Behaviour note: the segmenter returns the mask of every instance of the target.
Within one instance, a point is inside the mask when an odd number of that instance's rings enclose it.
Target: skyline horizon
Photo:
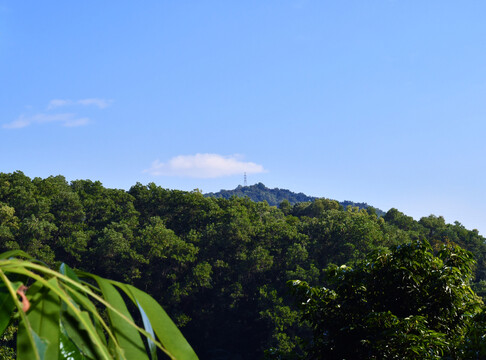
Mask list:
[[[245,186],[249,187],[254,186],[259,184],[263,184],[268,189],[272,190],[276,189],[289,191],[296,194],[302,194],[309,197],[316,198],[323,198],[333,200],[340,202],[350,202],[369,205],[386,213],[393,208],[403,213],[404,215],[412,217],[414,220],[419,221],[422,217],[435,216],[444,218],[446,224],[453,224],[457,222],[469,230],[477,230],[480,236],[486,236],[478,227],[472,227],[468,226],[458,219],[450,219],[442,214],[432,212],[417,216],[411,214],[397,206],[392,206],[388,208],[383,208],[370,201],[363,199],[358,200],[350,198],[335,198],[324,195],[318,195],[310,194],[304,191],[297,191],[291,188],[282,187],[277,185],[273,186],[269,186],[261,181],[256,181]],[[126,187],[115,187],[106,185],[103,181],[95,179],[83,178],[73,179],[69,179],[62,174],[46,176],[63,176],[70,185],[74,181],[79,180],[100,181],[105,188],[120,189],[125,191],[129,191],[131,187],[139,183],[145,186],[153,183],[167,190],[177,190],[189,192],[194,191],[198,191],[205,195],[212,193],[217,193],[226,190],[230,191],[241,187],[245,187],[244,183],[239,183],[230,188],[223,188],[223,187],[210,191],[205,191],[204,189],[197,187],[190,189],[184,189],[176,187],[165,187],[155,181],[151,181],[144,183],[138,181]],[[37,176],[31,176],[20,170],[15,170],[20,172],[32,179]],[[47,177],[39,177],[43,179]]]

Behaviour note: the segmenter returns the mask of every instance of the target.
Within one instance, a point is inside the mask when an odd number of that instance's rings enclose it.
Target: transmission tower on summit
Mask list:
[[[246,188],[247,184],[247,176],[245,171],[244,176],[244,185]]]

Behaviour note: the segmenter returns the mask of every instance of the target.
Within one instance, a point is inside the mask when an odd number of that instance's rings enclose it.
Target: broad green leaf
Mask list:
[[[64,263],[63,262],[60,266],[60,268],[59,272],[64,275],[79,283],[81,282],[79,278],[74,271],[69,266]]]
[[[39,354],[40,360],[48,360],[51,359],[45,355],[47,355],[48,341],[39,337],[39,335],[33,330],[31,330],[35,343],[37,349]],[[19,353],[18,355],[17,353],[17,360],[21,360],[22,358]]]
[[[17,360],[31,360],[35,359],[44,360],[49,360],[45,355],[47,348],[47,341],[39,337],[30,325],[30,322],[26,323],[23,318],[19,323],[17,337]]]
[[[119,345],[122,349],[127,360],[128,359],[138,359],[143,360],[148,358],[141,336],[137,329],[130,324],[124,319],[113,311],[108,308],[108,312],[114,335],[117,339]],[[108,280],[92,275],[98,284],[100,289],[103,293],[104,299],[126,317],[133,322],[133,320],[122,297],[116,289]]]
[[[145,330],[155,339],[155,335],[151,324],[145,312],[137,300],[137,306],[140,312],[144,326]],[[148,345],[151,355],[151,359],[153,360],[157,360],[157,347],[154,342],[151,339],[147,338],[147,341]]]
[[[110,338],[115,339],[110,329],[106,324],[94,305],[85,294],[89,294],[97,299],[103,301],[100,297],[92,292],[90,288],[84,284],[72,279],[65,275],[36,264],[26,263],[25,267],[34,269],[56,277],[63,282],[63,290],[59,287],[54,287],[43,279],[42,277],[26,269],[14,269],[19,273],[26,273],[31,277],[42,282],[46,286],[53,289],[61,298],[63,306],[63,319],[66,331],[73,341],[82,351],[86,351],[86,356],[91,357],[90,351],[96,353],[96,358],[102,358],[107,359],[111,358],[110,353],[106,345],[106,340],[101,332],[98,334],[96,322],[100,322]]]
[[[97,359],[95,347],[88,332],[84,326],[80,323],[78,315],[71,308],[67,306],[67,303],[62,305],[63,310],[62,315],[62,323],[65,329],[66,334],[69,338],[79,350],[86,358],[93,359]]]
[[[63,263],[60,268],[61,273],[77,283],[84,290],[74,287],[72,284],[64,283],[63,287],[66,289],[70,296],[72,296],[74,301],[78,304],[85,308],[90,314],[94,315],[92,319],[96,320],[97,316],[95,315],[99,315],[95,305],[93,303],[86,295],[86,290],[90,290],[86,286],[86,285],[81,283],[81,281],[74,271],[70,267]],[[85,290],[84,293],[81,291]]]
[[[67,360],[65,359],[74,360],[87,360],[88,358],[84,356],[81,352],[71,340],[67,335],[65,330],[61,322],[60,327],[60,347],[59,360]]]
[[[18,343],[19,359],[49,359],[64,358],[66,353],[78,354],[73,359],[148,359],[140,333],[144,334],[152,345],[156,345],[173,359],[198,359],[190,346],[162,308],[152,297],[130,285],[126,285],[89,275],[97,281],[105,298],[101,297],[98,288],[79,279],[76,273],[66,265],[61,267],[61,274],[35,262],[9,258],[0,262],[0,278],[18,310],[20,317]],[[14,287],[5,272],[14,277],[23,276],[36,280],[28,296],[31,301],[31,315],[27,316],[22,310],[22,305],[17,298]],[[112,284],[123,290],[140,309],[146,330],[137,326],[133,321],[119,292]],[[106,306],[112,325],[111,329],[107,325],[91,300],[91,297]],[[0,301],[8,302],[7,298],[3,298],[0,290]],[[110,341],[108,349],[105,334],[108,334]],[[154,350],[152,360],[157,356]]]
[[[57,283],[50,283],[41,276],[27,269],[32,268],[57,277],[61,279],[66,280],[64,275],[60,274],[42,266],[26,262],[21,262],[17,267],[11,266],[8,271],[26,275],[38,281],[58,295],[62,302],[62,313],[63,319],[68,334],[78,347],[85,351],[92,350],[92,358],[101,359],[110,359],[111,357],[107,348],[103,341],[99,336],[91,321],[90,316],[87,311],[82,311],[78,306]],[[102,320],[100,315],[95,310],[94,315]],[[87,308],[93,307],[92,302]],[[24,318],[21,311],[22,321]],[[0,270],[0,277],[3,274]],[[71,288],[71,292],[75,292]],[[105,329],[109,332],[109,328]]]
[[[133,286],[112,281],[112,283],[121,289],[130,297],[133,302],[141,307],[151,324],[158,338],[171,356],[176,359],[183,360],[198,359],[197,355],[167,314],[163,308],[149,295]]]
[[[77,275],[74,270],[64,263],[62,263],[59,272],[74,281],[82,285],[80,278]],[[102,325],[94,315],[91,318],[96,328],[99,337],[103,342],[106,346],[106,340],[104,334]],[[90,310],[97,311],[94,305],[92,304],[88,305]],[[90,303],[89,299],[85,296],[83,302],[87,304]],[[68,285],[71,289],[73,287]]]
[[[17,336],[17,360],[31,360],[37,358],[41,360],[48,360],[51,358],[46,357],[46,353],[48,344],[45,339],[41,339],[38,335],[32,328],[28,329],[23,320],[19,324]],[[29,331],[34,341],[34,347],[29,339],[28,332]]]
[[[31,299],[31,307],[28,313],[28,318],[31,324],[33,330],[41,339],[45,340],[48,345],[45,354],[47,359],[57,359],[59,355],[59,340],[60,332],[59,328],[60,306],[60,302],[59,297],[50,290],[42,286],[35,286],[40,283],[37,282],[29,288],[29,292],[35,292]],[[57,284],[57,279],[53,278],[48,282]]]
[[[108,332],[108,335],[113,336],[111,330],[110,330],[95,306],[88,297],[84,294],[65,284],[65,288],[68,293],[72,299],[72,304],[80,305],[80,309],[87,310],[82,312],[89,316],[86,320],[89,327],[82,327],[91,334],[93,341],[98,341],[100,342],[99,346],[103,346],[105,348],[107,344],[105,336],[103,329]]]
[[[33,359],[40,360],[39,348],[37,349],[36,341],[33,336],[33,332],[31,328],[30,323],[27,317],[22,308],[22,304],[20,302],[17,297],[16,291],[12,283],[0,267],[0,278],[3,283],[6,287],[11,297],[14,301],[15,305],[20,316],[19,329],[17,339],[17,349],[22,345],[26,345],[29,350],[29,359]],[[21,334],[25,334],[23,338],[25,341],[23,344],[20,342],[19,337]]]

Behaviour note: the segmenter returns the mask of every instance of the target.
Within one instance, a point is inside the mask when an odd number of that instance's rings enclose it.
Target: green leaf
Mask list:
[[[26,261],[13,258],[0,261],[0,283],[5,285],[5,291],[0,291],[0,301],[8,305],[6,294],[10,296],[20,316],[17,350],[19,359],[37,360],[70,358],[75,359],[135,359],[149,360],[140,333],[146,336],[155,345],[173,359],[189,360],[198,359],[195,353],[165,312],[152,297],[132,286],[110,281],[88,274],[83,274],[97,281],[101,290],[87,282],[81,281],[75,272],[66,265],[61,266],[61,273],[57,272],[33,261]],[[23,282],[14,283],[9,278],[12,274],[15,279],[25,276],[36,281],[31,287],[27,295],[31,306],[28,315],[23,311],[23,307],[17,297],[16,290]],[[124,291],[128,296],[140,309],[147,331],[136,325],[133,320],[120,293],[113,285]],[[91,300],[94,299],[106,306],[112,327],[108,326]],[[13,312],[11,307],[6,313],[9,319]],[[107,346],[106,333],[111,341]],[[153,360],[157,351],[153,351]],[[98,292],[101,291],[104,298]]]
[[[12,315],[15,308],[15,304],[13,299],[6,286],[4,283],[0,283],[0,334],[3,334],[9,323]],[[16,283],[12,283],[15,292],[21,284],[20,282]]]
[[[189,360],[198,359],[197,355],[167,314],[163,308],[149,295],[133,286],[112,281],[110,282],[123,290],[131,299],[136,304],[141,307],[154,330],[158,338],[171,356],[176,359],[183,360]]]
[[[74,281],[81,285],[81,280],[77,275],[74,270],[64,263],[62,263],[59,272]],[[107,345],[106,340],[104,334],[102,325],[95,316],[90,316],[93,321],[97,332],[100,339],[103,341],[104,345]],[[95,307],[87,297],[83,295],[82,302],[87,305],[90,311],[97,311]],[[79,302],[79,297],[82,295],[75,291],[71,285],[69,287],[71,291],[71,295],[74,295],[75,300]]]
[[[49,358],[45,357],[47,346],[48,345],[46,340],[40,338],[36,332],[30,327],[30,323],[26,324],[22,319],[19,324],[17,336],[17,360],[30,360],[34,359],[45,360],[43,359],[49,360]]]
[[[39,354],[40,360],[45,360],[43,359],[49,360],[50,358],[45,356],[46,355],[48,344],[47,340],[43,339],[41,339],[37,333],[32,329],[31,328],[31,332],[34,339],[35,345],[37,349]],[[20,354],[17,354],[17,358],[20,360],[21,358]]]
[[[79,283],[81,282],[79,278],[74,271],[74,270],[64,263],[63,263],[60,265],[59,272],[62,274]]]
[[[60,353],[59,360],[63,359],[76,360],[87,360],[88,358],[83,355],[73,342],[67,335],[66,331],[61,322],[60,329],[61,329],[60,336]]]
[[[21,250],[9,250],[11,251],[4,252],[0,254],[0,260],[12,258],[10,257],[19,257],[28,259],[32,259],[32,257],[23,251]]]
[[[77,299],[81,299],[83,307],[89,310],[89,312],[82,311],[73,299],[60,287],[58,283],[50,283],[44,277],[29,270],[29,268],[42,272],[44,276],[47,274],[52,275],[72,285],[76,283],[76,288],[80,288],[83,292],[91,292],[91,290],[85,286],[74,281],[66,276],[40,265],[35,264],[31,262],[14,260],[6,260],[7,266],[2,267],[11,272],[28,276],[38,281],[58,295],[62,302],[62,310],[64,310],[61,314],[68,334],[78,347],[84,346],[83,350],[90,349],[96,355],[91,358],[102,359],[111,359],[110,354],[105,344],[105,339],[99,336],[91,320],[90,315],[96,317],[99,321],[104,322],[92,303],[85,300],[85,296],[78,293],[72,288],[68,291],[72,294],[77,295]],[[21,318],[30,328],[30,323],[24,313],[20,311]],[[0,276],[6,283],[8,280],[0,270]],[[30,332],[25,332],[30,336],[29,340],[33,345],[34,341]],[[21,306],[17,299],[17,307],[21,310]],[[110,329],[106,327],[106,331],[111,334]],[[80,344],[75,342],[80,339]],[[37,353],[35,359],[39,358]]]
[[[17,349],[23,345],[28,349],[29,353],[29,359],[33,359],[40,360],[40,355],[38,350],[36,344],[30,324],[29,320],[23,310],[22,304],[20,302],[17,297],[16,291],[12,282],[8,278],[2,269],[0,267],[0,277],[3,283],[8,290],[14,302],[20,316],[19,329],[17,339]],[[0,264],[4,266],[4,260]],[[21,339],[25,339],[22,344]],[[22,338],[22,333],[24,335]]]
[[[145,330],[155,339],[155,334],[153,330],[152,326],[145,312],[137,300],[137,306],[141,314],[141,315]],[[148,345],[151,355],[151,359],[153,360],[157,360],[157,348],[155,344],[151,339],[147,338],[147,341]]]
[[[62,306],[63,311],[62,314],[62,323],[65,329],[67,335],[70,339],[77,347],[81,351],[83,355],[90,359],[95,359],[99,358],[97,350],[95,345],[94,345],[89,332],[86,328],[81,322],[79,318],[81,315],[85,320],[90,321],[89,316],[86,312],[75,313],[72,308],[68,307],[68,305],[64,303]]]
[[[113,311],[108,308],[108,312],[113,330],[113,332],[124,354],[127,359],[138,359],[143,360],[148,358],[141,336],[137,329],[130,324],[124,319]],[[113,285],[111,285],[109,281],[98,276],[92,275],[93,279],[95,279],[106,301],[126,317],[133,322],[133,320],[122,297]]]
[[[58,296],[37,282],[31,286],[28,293],[34,293],[31,299],[31,308],[28,313],[28,318],[31,324],[33,331],[37,335],[48,344],[45,353],[47,359],[57,359],[59,355],[59,340],[60,332],[59,328],[60,310],[60,301]],[[54,285],[57,285],[57,279],[53,278],[48,281]]]

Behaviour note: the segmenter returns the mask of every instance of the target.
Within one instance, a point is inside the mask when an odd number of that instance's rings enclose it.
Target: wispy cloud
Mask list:
[[[54,99],[50,101],[47,107],[47,110],[51,110],[60,107],[71,105],[73,104],[73,101],[69,100],[58,99]]]
[[[26,127],[32,124],[38,124],[47,123],[58,122],[67,127],[73,127],[85,125],[89,123],[89,119],[85,117],[77,117],[76,114],[71,113],[51,114],[40,113],[32,116],[28,116],[22,115],[12,122],[3,125],[3,128],[10,129],[17,129]]]
[[[47,110],[33,115],[27,115],[23,114],[13,121],[12,122],[3,124],[2,127],[6,129],[19,129],[27,127],[33,124],[58,123],[66,127],[74,127],[83,126],[91,122],[89,118],[73,112],[56,113],[56,109],[74,105],[81,106],[92,106],[103,109],[111,105],[113,101],[104,99],[94,98],[89,98],[72,101],[68,99],[54,99],[49,102],[47,106]]]
[[[88,98],[86,99],[75,100],[63,99],[54,99],[49,102],[47,109],[50,110],[61,107],[77,105],[88,106],[95,106],[101,109],[103,109],[111,105],[113,101],[104,99],[96,98]]]
[[[78,100],[78,102],[77,103],[81,105],[88,106],[92,105],[96,106],[101,109],[103,109],[109,106],[110,106],[113,101],[111,100],[100,99],[94,98],[89,98],[91,99],[86,99]]]
[[[217,154],[198,154],[193,155],[180,155],[172,158],[165,163],[155,159],[150,168],[143,171],[154,176],[174,176],[200,178],[214,178],[241,174],[245,172],[250,174],[266,172],[262,165],[251,162],[243,162],[238,155],[225,156]]]

